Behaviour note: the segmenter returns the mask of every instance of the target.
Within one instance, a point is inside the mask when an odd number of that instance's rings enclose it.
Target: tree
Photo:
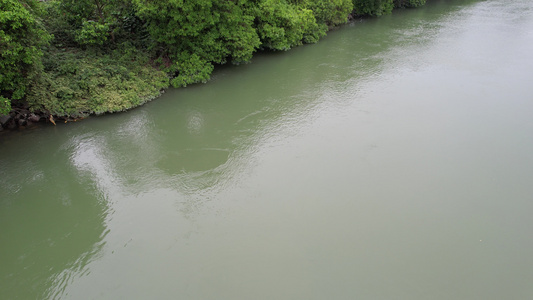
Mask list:
[[[316,19],[317,23],[321,24],[325,24],[327,26],[333,26],[341,24],[347,22],[348,15],[353,11],[353,4],[352,0],[305,0],[303,5],[307,8],[313,11],[313,13]]]
[[[139,20],[136,16],[132,2],[129,0],[55,0],[48,3],[49,13],[49,18],[54,20],[47,20],[57,33],[56,36],[69,39],[68,44],[73,42],[79,45],[101,46],[110,41],[114,44],[121,35],[125,35],[127,31],[131,31],[132,27],[139,27]]]
[[[238,63],[248,61],[260,43],[258,35],[252,26],[254,18],[245,13],[247,1],[241,0],[230,1],[220,0],[193,0],[189,1],[179,0],[172,1],[166,0],[159,1],[133,0],[139,17],[146,22],[147,29],[153,42],[151,47],[159,61],[167,71],[175,75],[171,82],[172,86],[179,87],[198,82],[207,81],[214,67],[213,64],[219,64],[226,63],[228,59]]]
[[[300,45],[304,42],[309,43],[317,42],[319,38],[325,34],[325,29],[319,27],[311,10],[306,8],[305,5],[292,5],[284,0],[260,0],[252,9],[252,13],[255,17],[255,26],[262,43],[262,47],[277,50],[288,50],[294,46]]]
[[[359,15],[378,16],[385,14],[389,14],[392,10],[394,6],[393,0],[353,0],[355,13]]]
[[[426,4],[426,0],[394,0],[394,7],[397,8],[411,8],[418,7]]]
[[[39,72],[42,67],[41,61],[42,51],[42,47],[48,43],[51,38],[51,36],[43,27],[39,18],[40,11],[39,4],[36,0],[0,0],[0,114],[7,114],[11,109],[11,104],[13,100],[18,100],[24,97],[26,90],[32,79]]]

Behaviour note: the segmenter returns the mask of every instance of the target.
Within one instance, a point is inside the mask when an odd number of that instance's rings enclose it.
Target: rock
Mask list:
[[[30,113],[27,118],[28,120],[29,121],[35,123],[39,122],[41,119],[41,117],[33,113]]]
[[[31,113],[28,109],[22,108],[16,108],[14,109],[18,114],[23,115],[24,115],[24,116],[29,114]]]
[[[0,124],[3,128],[4,126],[4,125],[8,123],[12,118],[10,115],[0,115]]]
[[[19,119],[18,122],[18,126],[21,127],[26,126],[27,124],[27,123],[26,119]]]
[[[10,119],[4,126],[4,128],[5,128],[9,130],[13,130],[18,127],[17,126],[14,119]]]

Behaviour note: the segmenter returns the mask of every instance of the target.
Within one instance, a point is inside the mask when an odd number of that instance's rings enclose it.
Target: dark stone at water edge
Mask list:
[[[41,117],[33,113],[30,113],[27,118],[28,121],[35,123],[39,122],[41,119]]]
[[[4,125],[8,123],[12,118],[10,115],[0,115],[0,124],[3,128],[4,126]]]
[[[0,127],[3,131],[4,129],[13,130],[19,128],[23,128],[31,126],[47,120],[46,118],[48,114],[41,112],[32,112],[25,108],[15,108],[7,115],[0,115]]]

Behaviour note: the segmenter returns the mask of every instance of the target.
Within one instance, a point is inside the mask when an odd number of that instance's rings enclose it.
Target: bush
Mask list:
[[[135,50],[127,45],[123,45],[110,54],[76,50],[64,51],[57,49],[51,49],[43,59],[44,69],[29,88],[26,99],[32,110],[46,111],[55,115],[73,115],[123,111],[139,105],[158,96],[161,90],[168,87],[168,78],[166,74],[150,65],[148,55]]]

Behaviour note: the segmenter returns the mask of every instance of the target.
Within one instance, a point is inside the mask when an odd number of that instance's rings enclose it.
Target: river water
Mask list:
[[[400,11],[378,19],[359,20],[331,32],[317,44],[299,47],[287,52],[258,54],[249,65],[219,67],[210,83],[169,91],[157,100],[129,112],[0,135],[0,299],[533,299],[533,4],[530,0],[430,1],[424,8]]]

